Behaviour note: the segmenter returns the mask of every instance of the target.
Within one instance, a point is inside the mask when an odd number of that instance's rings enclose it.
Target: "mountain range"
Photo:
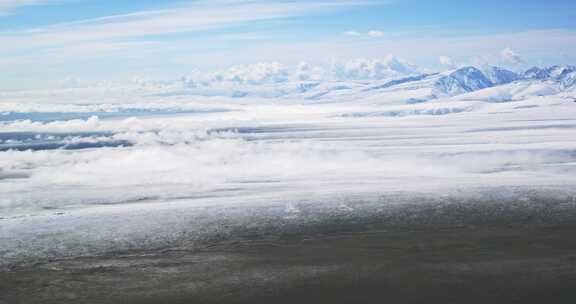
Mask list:
[[[438,73],[414,73],[414,69],[395,69],[395,76],[381,79],[344,79],[322,80],[293,80],[285,79],[279,82],[263,83],[212,82],[191,86],[185,83],[173,84],[173,88],[161,94],[178,95],[223,96],[240,98],[245,97],[307,100],[315,103],[333,102],[353,102],[387,104],[408,104],[424,102],[437,99],[459,96],[465,99],[472,98],[495,102],[501,102],[524,98],[528,96],[542,96],[576,91],[576,66],[533,67],[520,74],[501,67],[493,66],[475,67],[469,66]]]
[[[576,91],[576,66],[555,66],[544,68],[534,67],[522,73],[516,73],[501,67],[489,66],[478,68],[470,66],[439,73],[412,75],[391,79],[368,81],[344,81],[307,83],[304,92],[285,93],[284,97],[303,98],[318,102],[335,102],[348,101],[384,104],[403,104],[418,103],[443,98],[449,98],[458,96],[464,99],[472,99],[496,102],[500,102],[521,99],[531,96],[544,96]],[[286,84],[280,86],[289,91]],[[245,95],[251,95],[247,91]]]
[[[13,100],[26,96],[45,96],[50,99],[54,94],[72,99],[82,96],[87,96],[93,99],[112,95],[124,100],[128,96],[153,97],[222,97],[238,99],[240,103],[251,103],[259,100],[276,103],[294,102],[299,103],[351,103],[363,105],[405,105],[421,103],[436,100],[463,100],[493,102],[503,102],[526,99],[532,97],[559,95],[568,98],[576,98],[576,66],[566,65],[558,65],[546,67],[533,67],[522,72],[515,72],[505,68],[496,66],[467,66],[441,72],[426,72],[392,57],[382,61],[359,60],[339,66],[328,72],[306,64],[299,65],[295,73],[277,64],[262,64],[238,67],[228,70],[225,76],[219,75],[203,78],[185,77],[171,81],[136,80],[129,83],[103,83],[94,85],[66,87],[58,90],[19,92],[0,92],[0,96]]]

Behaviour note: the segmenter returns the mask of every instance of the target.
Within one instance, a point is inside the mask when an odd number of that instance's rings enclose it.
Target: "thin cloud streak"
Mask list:
[[[0,17],[13,14],[16,9],[27,6],[35,6],[51,4],[54,4],[60,1],[52,0],[0,0]]]
[[[183,33],[190,33],[215,30],[252,22],[267,21],[327,12],[360,5],[368,5],[370,2],[346,1],[326,1],[306,2],[282,1],[273,3],[262,1],[201,1],[186,6],[161,10],[136,12],[128,14],[104,17],[31,29],[21,32],[12,33],[8,35],[0,36],[0,44],[21,47],[36,47],[44,45],[62,45],[88,41],[101,41],[123,39],[137,39],[147,37]]]

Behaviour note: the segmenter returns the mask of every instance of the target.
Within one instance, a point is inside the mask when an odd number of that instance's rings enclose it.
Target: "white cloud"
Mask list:
[[[305,81],[308,80],[313,80],[318,81],[324,79],[326,75],[325,76],[326,71],[321,67],[317,66],[313,66],[306,62],[300,62],[297,67],[296,69],[295,78],[297,80],[301,80]]]
[[[347,31],[343,32],[344,35],[349,36],[359,36],[363,35],[359,32],[355,31]]]
[[[421,64],[430,64],[431,60],[436,60],[440,55],[450,56],[454,58],[465,56],[471,57],[489,56],[493,65],[498,58],[492,58],[492,54],[499,54],[502,45],[510,44],[512,49],[520,49],[527,53],[530,53],[530,57],[522,58],[526,61],[534,61],[540,58],[553,58],[562,52],[576,52],[576,31],[562,30],[547,30],[545,31],[534,31],[466,36],[460,35],[435,35],[429,34],[411,37],[400,37],[392,39],[343,39],[335,41],[324,40],[309,42],[269,45],[265,47],[267,51],[258,53],[258,58],[249,58],[253,61],[258,60],[277,60],[277,53],[281,51],[283,55],[281,60],[297,62],[303,59],[302,54],[306,54],[307,60],[311,62],[317,61],[328,62],[334,55],[341,59],[348,59],[361,57],[376,58],[385,54],[400,54],[404,57]],[[426,46],[426,51],[422,52],[422,46]],[[326,55],[326,50],[330,50],[330,56]],[[256,52],[253,48],[250,52]],[[261,45],[257,46],[262,49]]]
[[[381,79],[417,73],[418,69],[413,65],[404,60],[395,57],[395,56],[390,55],[383,59],[368,59],[362,58],[351,60],[342,64],[336,65],[334,73],[336,77],[340,79],[353,80]]]
[[[381,31],[373,30],[370,31],[366,34],[371,37],[376,38],[383,37],[384,35],[385,34]]]
[[[342,34],[346,36],[354,36],[358,37],[362,36],[374,38],[379,38],[384,36],[384,32],[377,30],[370,30],[366,32],[360,32],[352,30],[349,30],[342,33]]]
[[[289,73],[287,67],[277,62],[273,62],[269,63],[261,63],[245,65],[240,65],[234,66],[222,72],[216,73],[214,79],[220,81],[227,81],[248,84],[253,84],[274,83],[287,81],[289,77]]]
[[[520,64],[524,62],[522,58],[517,52],[510,48],[504,48],[500,53],[501,58],[507,62],[509,63],[516,64]]]
[[[359,58],[336,63],[331,67],[324,65],[312,65],[307,62],[301,62],[294,66],[289,66],[281,64],[277,62],[264,62],[253,64],[237,65],[224,70],[212,73],[205,73],[192,76],[190,80],[195,83],[199,83],[203,82],[208,85],[224,82],[255,85],[287,82],[292,80],[299,81],[306,81],[310,80],[317,81],[334,79],[347,80],[360,80],[381,79],[419,73],[419,69],[415,66],[405,60],[396,57],[392,55],[389,55],[382,59],[373,59]]]
[[[327,13],[352,7],[372,4],[366,1],[330,0],[304,1],[272,1],[259,0],[243,1],[216,0],[212,1],[189,1],[178,7],[168,7],[156,10],[138,11],[126,14],[108,16],[40,27],[17,30],[2,29],[0,36],[0,66],[11,70],[9,74],[4,74],[0,87],[12,89],[23,87],[52,86],[48,66],[58,65],[57,78],[72,74],[104,79],[110,76],[117,78],[131,77],[130,72],[136,66],[140,69],[149,69],[151,74],[158,72],[168,74],[167,69],[180,69],[182,64],[175,66],[176,61],[192,61],[194,65],[211,65],[210,67],[260,61],[274,61],[280,58],[268,59],[240,60],[235,56],[226,56],[213,61],[206,61],[198,56],[209,56],[225,49],[232,50],[226,45],[227,33],[236,35],[233,39],[243,38],[247,41],[241,46],[232,48],[236,50],[250,48],[249,38],[263,38],[241,32],[230,33],[227,29],[256,22],[272,22],[296,17]],[[195,35],[190,40],[165,36],[181,33]],[[276,39],[272,34],[270,39],[262,39],[271,43]],[[105,64],[110,67],[109,73],[102,68]],[[235,62],[219,63],[229,58]],[[84,67],[79,71],[79,64]],[[209,31],[212,35],[204,35]],[[132,66],[129,70],[126,65]]]
[[[470,36],[454,35],[442,35],[429,33],[425,35],[384,39],[370,39],[362,37],[333,37],[311,41],[281,42],[274,40],[259,41],[258,43],[243,43],[233,48],[208,49],[210,41],[204,39],[171,41],[164,39],[157,44],[145,45],[130,45],[126,42],[113,48],[98,44],[96,48],[80,47],[87,43],[78,43],[76,47],[61,45],[58,53],[48,52],[45,48],[31,53],[24,52],[20,55],[10,50],[12,44],[0,51],[0,65],[3,69],[3,78],[0,82],[0,89],[45,88],[57,86],[53,79],[61,79],[69,75],[77,75],[83,79],[102,80],[129,80],[135,75],[131,72],[136,68],[146,75],[156,77],[171,77],[175,75],[185,75],[194,69],[212,70],[243,63],[280,61],[284,64],[294,65],[303,60],[316,65],[330,65],[334,59],[340,62],[356,58],[378,58],[385,54],[402,54],[402,57],[425,67],[432,63],[438,62],[438,57],[442,55],[458,58],[465,56],[472,58],[486,57],[487,63],[498,64],[503,44],[525,53],[524,61],[537,63],[540,58],[549,62],[570,63],[568,59],[553,60],[561,53],[574,54],[576,50],[576,31],[564,30],[545,30]],[[422,45],[426,45],[426,52],[422,52]],[[99,49],[107,49],[101,53]],[[0,45],[5,46],[1,40]]]
[[[439,58],[439,62],[443,65],[448,67],[449,68],[454,68],[455,66],[454,62],[452,58],[448,56],[440,56]]]

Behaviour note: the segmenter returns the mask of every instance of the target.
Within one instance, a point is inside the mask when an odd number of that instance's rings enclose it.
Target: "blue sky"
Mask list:
[[[506,65],[518,69],[535,64],[576,64],[576,1],[496,0],[481,1],[427,0],[354,1],[350,0],[272,1],[255,0],[169,1],[135,0],[0,0],[0,89],[12,89],[55,86],[62,78],[73,77],[89,80],[118,80],[136,77],[176,78],[196,69],[205,70],[225,68],[230,65],[270,61],[292,64],[302,61],[320,64],[362,57],[375,58],[393,54],[421,66],[432,69],[440,68],[439,56],[459,64],[488,63]]]

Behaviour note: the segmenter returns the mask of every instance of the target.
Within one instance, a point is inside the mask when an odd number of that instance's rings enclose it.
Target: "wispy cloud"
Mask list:
[[[361,32],[353,30],[349,30],[342,33],[343,35],[348,36],[360,37],[364,36],[365,37],[376,38],[380,38],[385,36],[385,33],[381,31],[377,30],[370,30],[364,33],[365,32]]]
[[[362,34],[362,33],[355,31],[349,30],[351,31],[347,31],[343,32],[343,35],[350,36],[361,36]]]
[[[190,61],[190,57],[194,56],[196,64],[203,65],[204,61],[198,58],[199,52],[214,53],[215,50],[230,49],[226,43],[232,40],[244,40],[241,46],[235,45],[235,49],[243,48],[252,41],[259,40],[269,43],[282,41],[272,31],[265,33],[254,31],[254,25],[271,24],[271,27],[278,22],[293,21],[298,17],[323,15],[356,7],[373,5],[374,2],[349,0],[281,0],[277,1],[255,0],[202,0],[198,1],[180,1],[151,9],[55,24],[45,26],[14,29],[4,28],[0,31],[0,66],[9,67],[12,71],[2,76],[5,83],[15,79],[16,74],[29,79],[39,71],[47,73],[50,69],[60,71],[73,69],[79,64],[93,64],[90,68],[90,74],[104,66],[115,75],[122,71],[129,73],[129,69],[117,67],[133,59],[131,66],[141,69],[153,62],[164,70],[167,61]],[[237,63],[247,63],[237,58]],[[34,2],[26,2],[29,6]],[[38,5],[40,0],[34,0]]]
[[[3,16],[12,14],[15,9],[26,6],[43,5],[48,4],[52,4],[56,2],[58,2],[54,0],[0,0],[0,16]]]
[[[376,30],[372,30],[368,32],[367,35],[374,38],[382,37],[384,36],[384,32]]]
[[[220,69],[226,66],[265,61],[292,64],[305,60],[313,64],[321,64],[361,57],[378,58],[385,54],[398,54],[423,66],[439,66],[438,58],[445,55],[444,66],[451,66],[448,56],[459,65],[474,56],[489,56],[488,61],[501,63],[505,60],[500,51],[509,46],[515,55],[518,50],[526,63],[543,58],[552,63],[561,54],[573,54],[576,46],[576,30],[534,30],[518,32],[488,33],[467,32],[449,27],[418,27],[406,32],[376,24],[350,23],[336,32],[323,21],[338,17],[342,11],[370,11],[375,1],[379,5],[384,1],[322,0],[281,0],[277,1],[257,0],[202,0],[190,1],[164,2],[153,9],[142,7],[132,12],[45,26],[24,28],[20,26],[13,28],[3,27],[0,31],[0,66],[3,72],[0,76],[0,88],[29,83],[35,78],[38,84],[62,75],[78,75],[101,79],[129,77],[144,70],[151,75],[158,73],[162,76],[187,73],[191,69]],[[0,0],[1,5],[18,2],[22,5],[65,3],[69,0],[48,1],[44,0],[12,1]],[[311,28],[303,34],[302,28]]]
[[[259,0],[249,1],[219,0],[221,1],[203,1],[193,2],[183,6],[151,11],[144,11],[85,20],[70,23],[58,24],[40,28],[29,29],[23,32],[12,33],[0,38],[0,44],[7,45],[31,46],[46,45],[59,45],[78,42],[153,37],[170,34],[201,32],[226,28],[252,22],[267,21],[326,12],[364,4],[368,2],[350,1],[278,1],[272,2]]]
[[[466,60],[475,56],[488,56],[488,61],[493,64],[498,64],[502,59],[500,52],[505,47],[509,46],[514,50],[522,51],[524,62],[533,62],[542,58],[557,58],[558,54],[564,54],[576,49],[576,31],[560,30],[547,30],[545,31],[531,31],[478,35],[469,35],[428,32],[424,35],[404,37],[400,36],[387,39],[352,39],[348,36],[338,39],[313,41],[294,43],[276,43],[272,45],[258,45],[251,49],[233,52],[238,55],[243,54],[243,58],[250,61],[268,61],[279,60],[278,54],[282,54],[282,62],[297,62],[305,57],[309,62],[331,62],[333,58],[340,59],[347,59],[360,57],[371,58],[377,58],[389,53],[399,55],[424,66],[437,66],[439,56],[446,56],[451,57],[456,65],[464,64]],[[230,54],[225,55],[221,53],[218,57],[214,54],[205,54],[209,58],[228,58]],[[328,57],[326,50],[330,50]]]

